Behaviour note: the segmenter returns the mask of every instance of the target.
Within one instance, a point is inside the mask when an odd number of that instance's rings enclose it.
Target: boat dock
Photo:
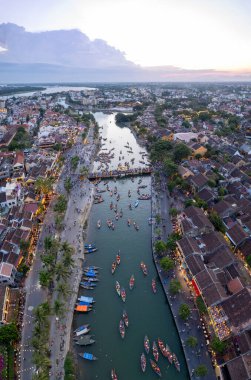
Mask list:
[[[109,171],[95,172],[89,173],[88,178],[90,181],[100,179],[120,178],[127,177],[144,175],[148,175],[152,173],[152,168],[150,167],[146,167],[148,168],[138,168],[123,170],[113,170]]]

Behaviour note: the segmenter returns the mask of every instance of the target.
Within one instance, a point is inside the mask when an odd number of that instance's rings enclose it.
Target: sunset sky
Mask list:
[[[250,71],[251,67],[251,0],[245,0],[41,0],[0,0],[0,23],[11,22],[23,26],[29,31],[37,31],[78,28],[91,39],[102,38],[109,44],[124,52],[127,59],[143,66],[160,66],[169,65],[187,69],[212,69],[219,70]]]

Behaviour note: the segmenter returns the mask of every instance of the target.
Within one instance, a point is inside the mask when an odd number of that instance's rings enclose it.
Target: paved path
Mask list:
[[[206,380],[214,380],[216,377],[208,351],[206,347],[206,341],[200,323],[200,317],[194,302],[194,298],[189,289],[178,267],[168,275],[164,272],[161,269],[158,256],[154,253],[154,243],[157,238],[154,233],[155,228],[154,224],[152,230],[153,254],[154,259],[159,275],[160,279],[171,309],[182,344],[189,372],[191,378],[195,378],[194,371],[200,364],[204,364],[208,370],[208,374],[203,378]],[[169,233],[172,231],[172,226],[169,214],[169,200],[165,188],[164,181],[161,181],[160,190],[156,191],[155,188],[154,179],[152,182],[152,214],[153,218],[157,214],[161,215],[162,219],[165,223],[162,227],[162,239],[166,241]],[[169,286],[170,282],[173,278],[177,278],[182,284],[182,292],[176,296],[172,296],[169,292]],[[191,309],[191,315],[187,322],[184,322],[178,315],[179,308],[182,303],[185,303],[189,305]],[[186,345],[186,341],[189,336],[193,336],[197,338],[199,343],[197,347],[193,349]]]

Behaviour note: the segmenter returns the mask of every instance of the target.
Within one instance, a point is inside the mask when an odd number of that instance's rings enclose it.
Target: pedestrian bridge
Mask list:
[[[95,172],[89,173],[88,178],[90,181],[95,180],[102,179],[119,178],[135,176],[148,175],[152,173],[152,168],[150,167],[146,167],[148,168],[136,168],[124,170],[115,170],[107,171]]]

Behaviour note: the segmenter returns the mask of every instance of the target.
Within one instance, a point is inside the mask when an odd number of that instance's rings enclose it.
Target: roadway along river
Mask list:
[[[96,302],[93,310],[88,314],[75,314],[73,329],[88,322],[91,326],[91,334],[95,335],[96,342],[93,346],[77,347],[77,352],[91,352],[99,359],[95,362],[90,362],[78,357],[79,370],[80,374],[79,379],[88,380],[98,379],[103,380],[111,378],[111,368],[115,368],[119,380],[128,380],[153,379],[157,377],[150,366],[149,358],[153,358],[151,350],[147,356],[147,364],[146,373],[142,373],[140,365],[140,356],[144,349],[143,344],[144,336],[148,335],[151,343],[159,337],[165,341],[176,354],[181,364],[181,370],[180,374],[160,353],[159,364],[163,379],[189,379],[189,377],[177,331],[163,291],[157,280],[157,294],[153,293],[151,285],[152,278],[157,278],[157,273],[152,259],[151,242],[151,228],[148,223],[151,208],[150,201],[139,201],[138,207],[130,210],[128,204],[136,202],[139,177],[135,177],[133,183],[131,179],[124,179],[115,181],[109,181],[108,185],[112,190],[116,185],[120,196],[119,201],[107,191],[101,194],[104,199],[103,203],[93,205],[89,221],[88,236],[88,242],[95,243],[98,248],[97,252],[87,255],[85,265],[100,266],[99,275],[100,281],[95,290],[84,290],[80,288],[80,295],[94,296]],[[129,128],[121,128],[115,125],[114,115],[106,115],[102,113],[96,113],[95,117],[99,125],[103,127],[101,134],[106,140],[101,141],[106,144],[101,147],[109,150],[114,147],[114,156],[110,167],[114,168],[118,165],[120,152],[124,155],[124,161],[129,161],[135,156],[135,167],[139,167],[139,162],[142,158],[139,152],[146,151],[139,146]],[[128,312],[129,324],[123,341],[120,335],[119,324],[124,309]],[[115,283],[117,279],[125,288],[127,296],[125,304],[115,291]],[[114,275],[111,274],[111,266],[119,249],[121,253],[121,263],[117,268]],[[118,206],[118,211],[123,210],[123,217],[116,221],[114,211],[110,209],[111,201]],[[141,189],[141,193],[150,193],[150,177],[142,177],[142,185],[147,185],[147,188]],[[139,266],[142,260],[146,263],[148,270],[148,276],[144,276]],[[129,290],[129,279],[133,273],[135,277],[135,286],[133,290]],[[113,219],[115,226],[115,230],[109,229],[106,224],[106,219]],[[127,223],[128,217],[139,225],[139,232],[134,227],[132,223],[129,228]],[[124,146],[129,142],[134,154],[129,154]],[[100,218],[102,225],[101,229],[97,229],[97,222]],[[105,190],[106,186],[102,181],[98,187]],[[129,188],[131,192],[131,198],[127,197]],[[95,162],[95,168],[100,165]]]

